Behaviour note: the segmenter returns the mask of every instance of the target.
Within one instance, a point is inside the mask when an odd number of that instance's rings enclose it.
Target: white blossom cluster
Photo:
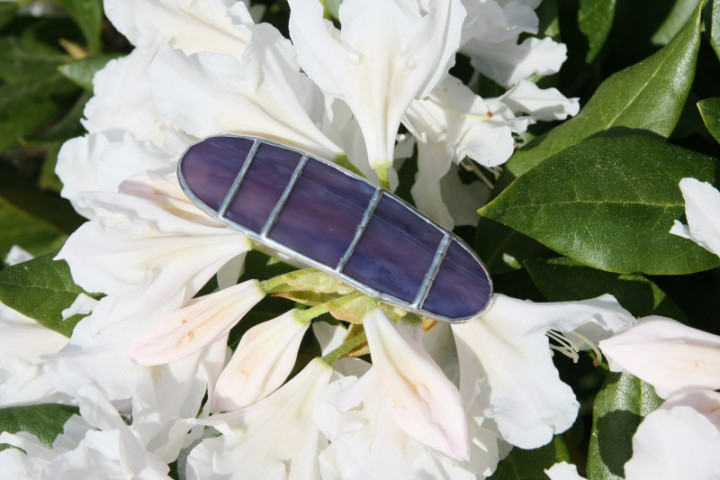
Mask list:
[[[13,478],[166,478],[173,462],[181,479],[343,479],[486,478],[512,447],[538,448],[572,425],[579,407],[571,388],[561,381],[552,361],[553,336],[582,349],[632,325],[635,319],[609,295],[580,302],[534,303],[496,294],[486,312],[460,325],[395,322],[381,309],[368,310],[362,321],[372,364],[357,358],[298,360],[302,337],[313,335],[326,355],[346,343],[350,329],[309,320],[297,309],[249,328],[233,353],[227,347],[229,331],[267,294],[258,280],[238,281],[251,241],[201,212],[182,192],[175,174],[178,160],[187,147],[206,137],[226,133],[260,136],[331,160],[344,155],[368,178],[392,189],[398,184],[394,160],[407,145],[396,140],[402,124],[418,150],[418,172],[412,192],[417,208],[447,228],[472,221],[480,193],[476,184],[462,185],[455,171],[466,156],[487,168],[504,163],[514,150],[514,136],[536,120],[559,120],[578,113],[578,102],[553,89],[541,90],[528,77],[556,73],[565,59],[565,47],[547,38],[537,39],[539,0],[345,0],[339,8],[339,29],[325,17],[319,0],[290,0],[289,40],[269,23],[255,23],[263,11],[232,0],[105,0],[106,15],[135,48],[128,56],[112,61],[94,77],[94,95],[84,111],[87,134],[64,144],[56,170],[64,185],[62,193],[88,220],[67,242],[58,257],[67,261],[78,286],[105,295],[99,302],[82,296],[69,312],[90,311],[67,339],[8,309],[0,309],[1,375],[13,381],[0,385],[2,406],[59,403],[80,407],[50,449],[28,433],[0,434],[0,442],[16,446],[0,452],[0,470]],[[460,51],[480,73],[508,89],[500,98],[482,98],[448,72]],[[664,414],[705,415],[717,448],[719,420],[702,409],[682,410],[671,396]],[[219,288],[205,295],[197,294],[214,276]],[[601,344],[608,355],[619,338]],[[700,383],[711,390],[720,385]]]

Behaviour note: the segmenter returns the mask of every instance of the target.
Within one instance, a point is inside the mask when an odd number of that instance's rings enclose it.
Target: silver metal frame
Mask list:
[[[224,134],[207,138],[223,137],[240,138],[254,141],[254,143],[241,169],[227,193],[219,209],[215,211],[194,194],[187,184],[181,169],[183,159],[192,146],[188,147],[181,157],[177,167],[177,174],[181,187],[194,204],[203,211],[231,228],[244,234],[270,249],[324,272],[337,277],[354,288],[381,301],[427,318],[453,323],[463,322],[483,312],[490,302],[481,310],[467,317],[453,318],[426,311],[421,308],[441,267],[450,245],[453,240],[462,248],[478,261],[488,278],[491,297],[493,293],[492,280],[486,268],[474,252],[459,238],[419,212],[415,208],[392,193],[371,183],[367,179],[348,171],[334,163],[311,154],[288,146],[256,137],[230,134]],[[356,230],[355,235],[343,256],[335,268],[329,267],[291,249],[267,237],[271,230],[302,172],[310,156],[315,160],[332,167],[350,177],[367,183],[376,189]],[[383,195],[387,195],[405,206],[419,218],[443,232],[443,237],[414,300],[410,303],[356,281],[343,273],[343,269],[354,251]],[[256,233],[224,216],[236,195],[258,149],[262,143],[299,153],[303,155],[280,198],[274,207],[260,234]]]

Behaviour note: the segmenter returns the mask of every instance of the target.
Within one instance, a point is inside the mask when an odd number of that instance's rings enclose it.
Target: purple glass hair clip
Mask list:
[[[492,284],[484,265],[464,243],[388,191],[380,188],[329,161],[318,159],[298,150],[254,137],[224,135],[205,139],[189,148],[178,163],[178,176],[182,187],[191,200],[208,214],[271,249],[336,277],[364,293],[384,302],[435,320],[461,322],[485,310],[492,296]]]

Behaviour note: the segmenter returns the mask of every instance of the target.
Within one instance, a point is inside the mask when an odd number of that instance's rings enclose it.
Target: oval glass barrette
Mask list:
[[[461,323],[486,309],[492,294],[491,280],[484,266],[472,250],[456,237],[389,192],[331,162],[283,145],[248,136],[224,135],[205,139],[193,145],[185,152],[178,165],[179,182],[189,198],[206,213],[276,252],[332,275],[364,293],[392,305],[431,319]]]

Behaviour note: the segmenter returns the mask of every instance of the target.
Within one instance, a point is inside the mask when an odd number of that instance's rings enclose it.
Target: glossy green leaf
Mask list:
[[[92,91],[93,87],[93,78],[96,72],[103,68],[109,61],[119,57],[119,55],[109,54],[103,54],[63,64],[59,68],[60,73],[77,85],[87,90]]]
[[[709,269],[720,265],[720,259],[693,242],[668,233],[674,221],[684,216],[684,201],[678,186],[679,181],[686,176],[715,183],[716,159],[667,143],[661,139],[645,136],[625,136],[620,137],[601,137],[589,139],[554,156],[515,181],[495,199],[479,211],[483,215],[500,222],[579,262],[604,270],[621,273],[684,274]]]
[[[697,106],[703,120],[705,126],[718,143],[720,143],[720,97],[716,97],[714,98],[704,99],[697,103]]]
[[[518,448],[513,448],[509,455],[499,463],[496,472],[489,478],[492,480],[547,480],[544,470],[559,462],[570,462],[568,450],[562,437],[558,435],[547,445],[534,450],[525,450]]]
[[[656,45],[665,45],[670,42],[679,31],[680,31],[696,10],[703,0],[676,0],[672,9],[651,39],[651,42]]]
[[[61,312],[69,307],[84,290],[74,284],[68,265],[63,261],[53,261],[53,255],[45,255],[23,263],[12,266],[0,271],[0,302],[17,311],[37,321],[47,327],[69,337],[76,323],[81,319],[77,316],[63,320]]]
[[[720,0],[713,0],[712,9],[712,14],[710,30],[710,40],[711,44],[719,59],[720,59]]]
[[[526,260],[524,264],[536,286],[549,301],[574,301],[597,297],[606,293],[612,294],[624,308],[637,317],[660,315],[684,321],[685,316],[681,309],[654,283],[641,275],[611,273],[602,271],[585,266],[566,258]]]
[[[502,224],[487,218],[481,217],[477,227],[474,247],[491,275],[503,274],[522,268],[522,261],[528,258],[535,258],[547,255],[550,250],[536,241]]]
[[[586,62],[591,63],[600,51],[605,42],[612,27],[615,12],[616,0],[580,0],[578,14],[578,24],[581,32],[587,36],[588,42],[588,51],[586,57]]]
[[[531,142],[526,148],[516,151],[506,165],[507,171],[515,177],[519,177],[552,155],[597,133],[610,130],[618,131],[646,130],[668,138],[679,119],[694,77],[700,38],[700,12],[699,8],[680,34],[670,44],[646,59],[611,76],[602,83],[590,100],[576,117],[567,121]]]
[[[587,467],[587,480],[619,480],[624,478],[624,464],[632,455],[632,437],[643,418],[648,414],[658,408],[662,401],[656,394],[652,386],[631,375],[611,372],[607,375],[604,385],[596,397],[593,408],[593,422]]]
[[[39,223],[43,223],[58,232],[68,234],[72,232],[83,223],[85,219],[77,214],[68,201],[55,194],[41,191],[27,181],[16,170],[6,163],[0,162],[0,202]]]
[[[54,0],[57,4],[61,6],[75,22],[82,32],[86,40],[88,50],[92,53],[98,53],[101,48],[101,32],[103,16],[102,4],[101,0]]]
[[[4,259],[12,246],[17,245],[34,255],[41,255],[56,251],[61,247],[67,237],[60,233],[55,229],[48,227],[47,225],[35,222],[28,218],[7,207],[0,204],[0,246],[0,259]]]
[[[0,409],[0,431],[14,433],[25,431],[35,435],[46,447],[51,447],[57,435],[63,432],[63,427],[66,421],[74,414],[78,413],[77,408],[64,405],[50,404],[13,407]]]

